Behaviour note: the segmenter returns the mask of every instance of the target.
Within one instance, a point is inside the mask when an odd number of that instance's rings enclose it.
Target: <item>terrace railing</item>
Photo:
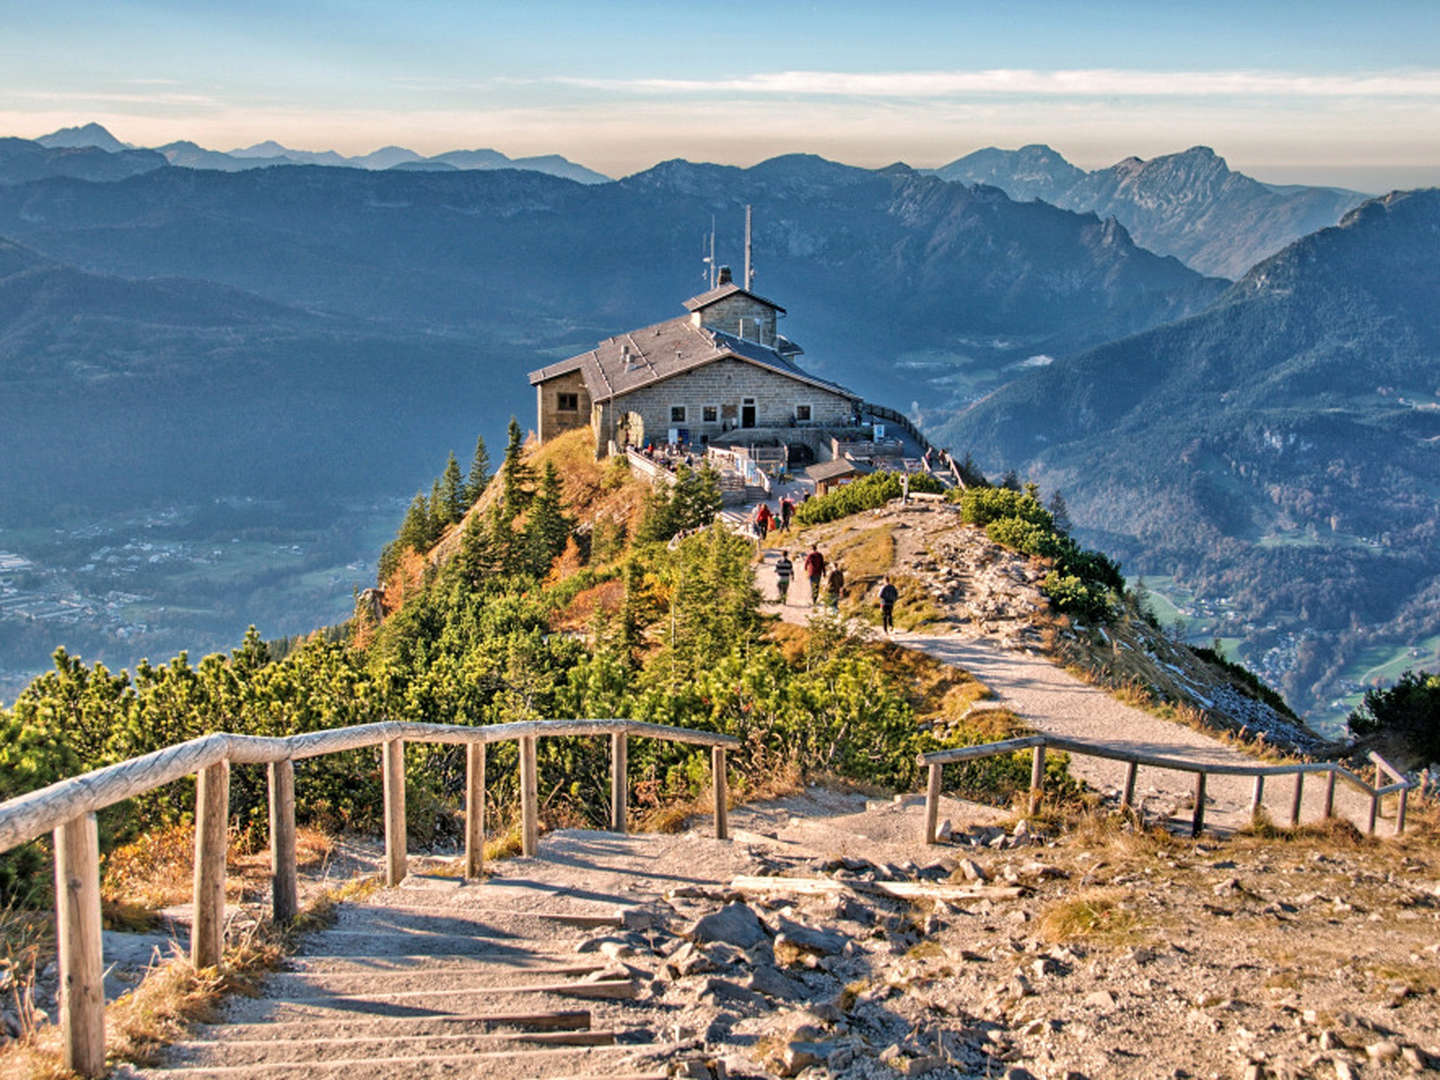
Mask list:
[[[104,1010],[99,857],[97,811],[193,774],[197,777],[191,957],[196,969],[217,965],[223,950],[226,845],[231,764],[263,764],[268,767],[273,919],[288,924],[298,913],[294,779],[294,761],[370,746],[382,746],[386,885],[397,885],[407,874],[404,750],[405,741],[465,745],[467,761],[464,864],[466,877],[478,877],[483,870],[486,745],[515,739],[519,743],[522,853],[536,855],[539,840],[536,747],[541,736],[610,736],[611,830],[623,833],[626,827],[628,739],[632,736],[711,746],[716,836],[727,838],[726,753],[741,742],[733,736],[619,719],[580,719],[522,722],[477,727],[429,723],[383,722],[274,738],[214,733],[61,781],[0,804],[0,853],[52,831],[54,844],[61,1023],[66,1068],[89,1077],[104,1073]]]

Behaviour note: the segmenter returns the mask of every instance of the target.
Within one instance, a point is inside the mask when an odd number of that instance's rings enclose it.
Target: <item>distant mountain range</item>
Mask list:
[[[1297,706],[1312,709],[1340,692],[1335,680],[1344,663],[1376,641],[1418,641],[1440,631],[1440,297],[1436,239],[1440,234],[1440,188],[1367,201],[1336,226],[1307,236],[1256,267],[1205,311],[1028,373],[948,424],[944,433],[992,467],[1011,467],[1067,494],[1073,516],[1141,570],[1179,573],[1199,594],[1225,598],[1256,627],[1257,652],[1271,646],[1295,651],[1285,689]]]
[[[309,151],[292,149],[272,140],[226,152],[203,148],[190,141],[176,141],[153,149],[161,160],[151,159],[150,169],[165,163],[186,168],[240,171],[284,165],[302,164],[382,170],[397,166],[433,162],[436,168],[477,169],[516,169],[540,172],[588,184],[607,183],[611,178],[555,154],[513,159],[494,149],[454,150],[428,158],[404,147],[388,146],[364,155],[348,157],[332,151]],[[78,127],[64,128],[32,141],[39,146],[54,149],[95,148],[115,155],[132,149],[99,124],[91,123]],[[0,183],[37,178],[30,176],[12,178],[0,160]],[[50,175],[80,175],[75,172],[55,172]],[[87,179],[111,179],[118,178],[93,176]]]
[[[1338,222],[1343,215],[1370,196],[1351,191],[1321,187],[1267,185],[1229,169],[1223,159],[1205,146],[1146,160],[1130,156],[1108,168],[1086,173],[1046,145],[1031,145],[1012,151],[989,148],[978,150],[932,172],[947,180],[995,185],[1017,200],[1039,199],[1060,207],[1116,218],[1142,247],[1179,258],[1197,271],[1233,279],[1299,237]]]

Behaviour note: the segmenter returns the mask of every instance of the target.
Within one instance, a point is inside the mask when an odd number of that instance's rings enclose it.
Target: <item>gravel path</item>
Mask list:
[[[993,703],[1007,707],[1037,732],[1103,743],[1117,749],[1222,764],[1253,764],[1256,759],[1206,734],[1126,704],[1034,653],[1001,649],[984,640],[959,634],[929,635],[897,631],[890,640],[970,672],[994,691]],[[1193,805],[1193,775],[1143,767],[1137,776],[1136,803],[1143,812],[1188,819]],[[1207,781],[1206,823],[1218,829],[1229,830],[1249,823],[1253,779],[1212,775]],[[1124,783],[1125,764],[1101,759],[1072,757],[1070,771],[1098,790],[1119,789]],[[790,588],[790,604],[765,603],[763,610],[791,623],[806,624],[814,612],[808,603],[808,583],[801,581]],[[1295,782],[1288,777],[1267,782],[1262,802],[1273,821],[1289,822]],[[1369,799],[1342,782],[1336,786],[1335,810],[1364,829],[1368,823]],[[1302,822],[1322,817],[1325,781],[1315,777],[1302,787]],[[757,566],[757,584],[767,602],[777,595],[772,552]],[[874,634],[874,628],[856,621],[857,631]]]

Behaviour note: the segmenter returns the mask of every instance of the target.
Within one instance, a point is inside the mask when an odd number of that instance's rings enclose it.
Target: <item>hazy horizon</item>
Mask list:
[[[623,0],[599,10],[573,1],[510,5],[334,0],[320,9],[265,0],[188,5],[167,0],[59,0],[10,10],[0,50],[0,129],[32,136],[94,119],[125,140],[149,147],[184,138],[218,150],[274,139],[290,147],[356,154],[394,143],[424,154],[489,146],[515,157],[557,153],[609,175],[623,177],[675,156],[744,166],[787,152],[808,152],[868,168],[899,162],[934,168],[977,148],[1045,142],[1085,169],[1210,145],[1236,169],[1272,182],[1329,184],[1374,191],[1440,184],[1440,3],[1392,0],[1380,11],[1331,0],[1296,7],[1216,0],[1204,10],[1133,0],[1080,3],[1028,0],[998,6],[915,1],[896,5],[732,3],[719,10]]]

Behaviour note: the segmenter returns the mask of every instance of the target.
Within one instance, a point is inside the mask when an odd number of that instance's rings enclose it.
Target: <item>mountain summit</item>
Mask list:
[[[115,138],[108,130],[98,123],[91,122],[82,126],[63,128],[34,140],[43,146],[51,148],[73,148],[96,147],[102,150],[113,153],[129,149],[128,145]]]
[[[1212,148],[1201,146],[1147,160],[1131,156],[1105,169],[1086,172],[1072,165],[1048,146],[1034,145],[1011,151],[986,147],[933,172],[945,180],[995,185],[1017,200],[1037,198],[1067,209],[1115,217],[1142,247],[1175,257],[1204,273],[1236,279],[1256,263],[1302,236],[1331,225],[1367,197],[1360,193],[1329,188],[1296,186],[1277,189],[1231,169]]]

